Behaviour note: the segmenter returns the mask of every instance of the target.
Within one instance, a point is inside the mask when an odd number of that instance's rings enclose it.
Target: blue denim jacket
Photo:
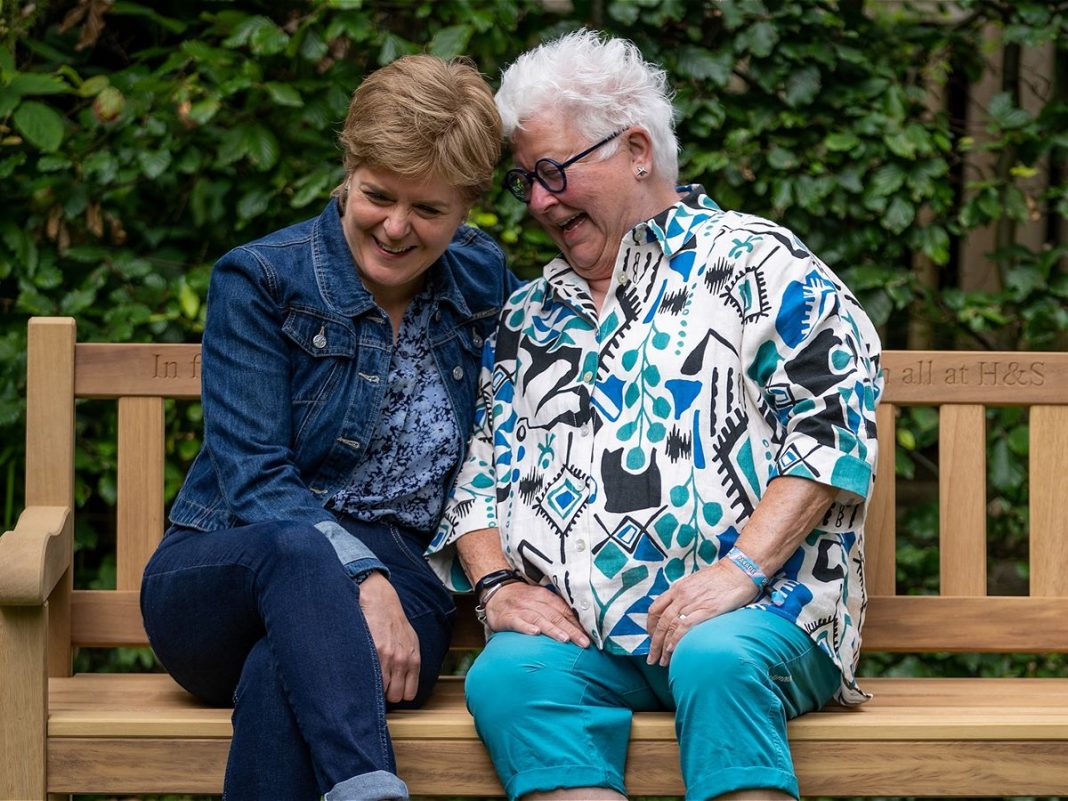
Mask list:
[[[341,227],[338,203],[332,199],[321,215],[232,250],[217,262],[212,273],[202,351],[203,445],[169,514],[173,525],[208,531],[273,520],[289,520],[317,526],[331,541],[351,576],[384,566],[338,522],[323,504],[348,482],[372,438],[382,409],[393,345],[393,327],[359,279]],[[472,426],[482,343],[495,327],[498,311],[518,282],[505,268],[503,252],[487,234],[462,225],[445,253],[429,271],[435,298],[425,331],[456,419],[461,455]]]

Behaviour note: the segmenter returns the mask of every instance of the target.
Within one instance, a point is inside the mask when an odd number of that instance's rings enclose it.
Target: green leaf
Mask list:
[[[15,127],[29,142],[45,152],[53,152],[58,149],[63,140],[64,130],[64,120],[58,113],[51,108],[37,101],[25,101],[16,110],[13,118]]]
[[[860,140],[852,131],[846,130],[833,133],[827,136],[824,141],[825,147],[829,150],[837,152],[851,151],[860,145]]]
[[[182,280],[179,286],[179,304],[184,315],[189,319],[196,319],[201,305],[200,297],[189,285],[186,281]]]
[[[814,67],[806,67],[793,73],[788,80],[785,92],[785,100],[788,105],[794,108],[809,104],[818,94],[821,88],[821,76],[819,70]]]
[[[280,145],[275,135],[265,126],[256,124],[245,127],[242,140],[247,157],[257,166],[260,171],[265,171],[274,166],[280,155]]]
[[[718,87],[726,86],[731,77],[734,60],[733,54],[728,51],[714,52],[704,48],[687,45],[679,49],[677,61],[678,72],[683,76],[701,80],[709,80]]]
[[[237,205],[238,216],[242,220],[249,220],[258,216],[267,210],[272,196],[270,192],[264,190],[259,188],[254,188],[242,196]]]
[[[40,73],[17,73],[4,89],[21,97],[35,95],[48,95],[69,93],[72,89],[66,82],[52,75]]]
[[[91,97],[95,96],[110,85],[109,78],[105,75],[96,75],[83,82],[77,89],[78,95],[82,97]]]
[[[884,197],[895,193],[904,183],[906,176],[905,171],[896,164],[890,163],[882,166],[871,176],[871,190],[877,196]]]
[[[883,226],[893,233],[899,234],[911,224],[915,216],[915,207],[907,200],[900,196],[896,196],[891,201],[883,219]]]
[[[137,158],[144,176],[150,179],[155,179],[164,173],[171,164],[172,157],[170,151],[165,150],[151,151],[144,150],[139,152]]]
[[[445,59],[451,59],[465,52],[473,32],[473,28],[469,25],[456,25],[441,29],[434,36],[429,45],[429,52],[433,55]]]
[[[295,88],[288,84],[284,84],[275,82],[268,82],[265,86],[271,97],[274,102],[281,106],[290,107],[302,107],[304,103],[302,96]]]
[[[1001,129],[1010,130],[1018,129],[1028,124],[1031,120],[1030,114],[1014,104],[1011,94],[1007,92],[997,94],[992,98],[988,107],[988,112],[991,118]],[[991,125],[992,133],[995,129]]]

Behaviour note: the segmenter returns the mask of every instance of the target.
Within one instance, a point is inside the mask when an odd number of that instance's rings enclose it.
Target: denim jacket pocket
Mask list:
[[[283,331],[288,338],[307,354],[315,358],[332,357],[354,358],[356,351],[356,334],[349,321],[330,316],[318,310],[295,307],[289,309],[282,327]]]

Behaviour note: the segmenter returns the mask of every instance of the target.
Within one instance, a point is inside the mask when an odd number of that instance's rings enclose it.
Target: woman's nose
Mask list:
[[[555,194],[544,188],[538,181],[534,181],[531,188],[530,198],[528,205],[531,211],[537,212],[541,212],[551,207],[559,202]]]
[[[407,234],[410,228],[409,219],[407,212],[399,209],[395,209],[390,211],[386,217],[383,224],[386,235],[393,240],[399,240],[404,238]]]

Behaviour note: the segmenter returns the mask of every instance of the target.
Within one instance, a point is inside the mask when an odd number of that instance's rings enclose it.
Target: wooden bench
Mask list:
[[[145,645],[136,596],[143,564],[163,532],[164,399],[199,397],[199,345],[125,345],[76,343],[74,320],[42,317],[29,323],[26,504],[16,528],[0,537],[0,799],[41,799],[48,793],[219,793],[231,731],[228,710],[202,707],[165,675],[70,675],[72,648]],[[871,597],[863,636],[866,651],[953,652],[1068,652],[1068,405],[1068,353],[886,353],[887,389],[879,413],[879,480],[868,523],[867,576]],[[876,698],[858,709],[830,708],[790,723],[791,744],[805,795],[1055,795],[1068,792],[1068,678],[939,679],[875,678],[863,682]],[[112,591],[72,591],[73,466],[76,398],[118,398],[117,588]],[[940,407],[940,596],[895,595],[895,541],[909,536],[895,526],[894,442],[896,409],[909,403]],[[987,596],[985,405],[1020,405],[1030,407],[1030,594],[1024,597]],[[500,795],[500,787],[463,704],[461,679],[445,679],[427,709],[389,715],[401,773],[415,795]],[[672,717],[664,713],[641,713],[634,718],[627,779],[632,794],[682,795]],[[481,639],[468,603],[455,646],[477,647]]]

